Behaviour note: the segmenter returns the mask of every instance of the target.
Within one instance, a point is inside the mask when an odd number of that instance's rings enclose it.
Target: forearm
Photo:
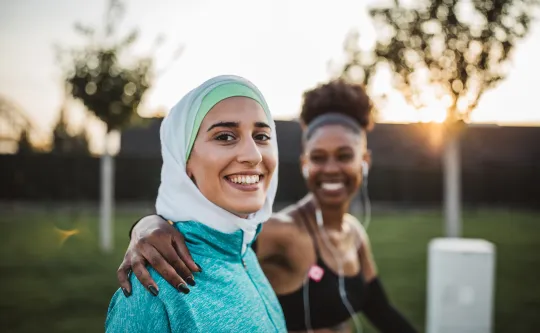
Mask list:
[[[383,333],[416,333],[417,331],[399,311],[389,302],[379,278],[375,278],[368,285],[367,299],[363,311],[366,316],[375,327]]]

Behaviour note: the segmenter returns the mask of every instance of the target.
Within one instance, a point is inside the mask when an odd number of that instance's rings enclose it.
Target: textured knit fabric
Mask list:
[[[186,295],[176,290],[153,269],[148,269],[159,288],[159,296],[153,296],[143,287],[135,276],[130,276],[133,287],[132,296],[126,298],[120,289],[115,293],[110,304],[105,327],[107,333],[186,332],[286,332],[285,322],[280,305],[274,292],[262,271],[251,246],[242,256],[241,252],[243,237],[241,229],[228,235],[196,222],[175,223],[176,228],[182,232],[194,260],[205,270],[201,273],[195,273],[196,286],[191,287],[191,292]]]

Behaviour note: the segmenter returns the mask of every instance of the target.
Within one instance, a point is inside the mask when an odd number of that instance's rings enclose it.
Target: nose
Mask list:
[[[251,138],[244,140],[243,144],[240,147],[237,159],[239,163],[245,163],[253,165],[257,165],[262,162],[262,155],[259,148],[253,138],[249,137]]]
[[[326,173],[332,174],[333,173],[338,173],[340,170],[338,163],[333,159],[329,159],[324,165],[322,169],[323,172]]]

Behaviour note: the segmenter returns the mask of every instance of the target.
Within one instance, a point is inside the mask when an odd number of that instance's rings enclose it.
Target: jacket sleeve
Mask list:
[[[384,290],[382,284],[378,278],[376,278],[368,283],[367,299],[366,300],[363,311],[365,315],[374,326],[382,333],[418,333],[415,329],[407,320],[404,316],[395,309],[388,299]]]

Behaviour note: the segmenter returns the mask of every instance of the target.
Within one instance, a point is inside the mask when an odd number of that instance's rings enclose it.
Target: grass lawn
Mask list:
[[[110,255],[100,254],[97,247],[97,215],[75,210],[61,212],[45,210],[23,213],[3,212],[0,217],[0,282],[2,294],[0,298],[0,317],[2,332],[102,332],[109,299],[117,288],[115,273],[127,244],[127,230],[138,214],[117,214],[115,223],[116,251]],[[466,213],[464,217],[464,233],[466,237],[479,237],[494,242],[497,246],[495,332],[507,332],[518,333],[537,332],[540,325],[540,214],[479,211]],[[422,331],[424,327],[427,244],[431,238],[440,236],[442,232],[441,215],[433,213],[401,213],[375,214],[369,230],[372,244],[381,277],[391,298],[399,309]],[[66,238],[59,229],[78,229],[78,233]],[[364,332],[375,332],[366,322]]]

